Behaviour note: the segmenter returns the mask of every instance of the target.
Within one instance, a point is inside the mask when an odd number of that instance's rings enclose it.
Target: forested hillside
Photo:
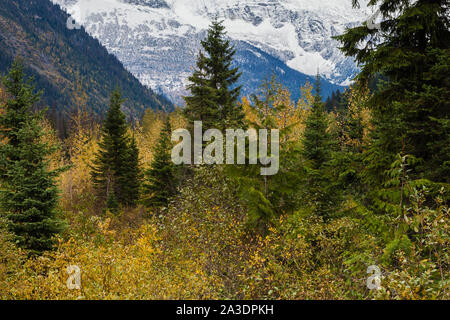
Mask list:
[[[34,76],[37,86],[45,91],[40,103],[60,111],[69,110],[79,102],[78,98],[83,98],[91,110],[98,114],[104,114],[110,92],[117,86],[123,92],[126,99],[124,106],[128,114],[141,115],[146,108],[171,110],[172,104],[163,97],[140,84],[138,80],[125,69],[122,64],[112,55],[96,40],[91,37],[83,30],[69,30],[66,25],[68,15],[57,6],[48,1],[10,0],[2,0],[0,8],[0,73],[4,74],[15,58],[19,57],[24,60],[27,74]]]

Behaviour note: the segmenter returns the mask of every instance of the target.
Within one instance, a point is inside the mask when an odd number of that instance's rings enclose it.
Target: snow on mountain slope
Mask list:
[[[94,36],[122,61],[126,67],[144,83],[163,92],[177,102],[185,92],[186,78],[191,72],[199,46],[212,17],[217,16],[224,20],[229,36],[239,48],[253,51],[255,60],[264,59],[258,49],[285,64],[282,74],[291,69],[307,75],[315,75],[318,71],[334,84],[347,85],[357,70],[353,61],[343,56],[332,36],[342,34],[346,28],[358,24],[367,19],[371,12],[365,8],[356,10],[351,8],[351,0],[163,0],[51,0],[62,6]]]
[[[351,0],[274,0],[270,1],[248,0],[229,0],[223,1],[211,0],[207,1],[203,0],[186,1],[180,0],[168,0],[167,3],[183,24],[191,25],[199,29],[206,29],[212,16],[217,14],[225,20],[225,25],[231,38],[245,41],[280,58],[294,69],[309,75],[315,75],[318,69],[329,78],[338,82],[346,79],[343,75],[339,75],[339,64],[345,59],[336,47],[336,42],[330,37],[344,33],[346,27],[354,25],[368,18],[366,10],[354,10],[351,5]]]

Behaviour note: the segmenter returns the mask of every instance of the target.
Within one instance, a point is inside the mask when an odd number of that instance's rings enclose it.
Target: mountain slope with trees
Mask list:
[[[34,76],[37,87],[44,90],[41,103],[59,111],[68,109],[77,104],[76,99],[81,95],[85,95],[86,105],[97,114],[102,114],[108,104],[109,96],[116,86],[124,93],[124,109],[130,115],[141,115],[146,107],[158,110],[165,109],[172,110],[172,104],[162,96],[145,87],[130,73],[126,70],[118,59],[112,55],[96,40],[90,36],[82,29],[69,30],[66,26],[68,15],[50,1],[2,0],[0,8],[0,73],[5,73],[15,58],[19,57],[24,61],[26,74]]]

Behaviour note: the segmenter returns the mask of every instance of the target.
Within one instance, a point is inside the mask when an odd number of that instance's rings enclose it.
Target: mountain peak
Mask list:
[[[199,43],[212,18],[216,16],[223,20],[229,37],[235,43],[244,43],[269,55],[285,64],[284,68],[289,68],[305,75],[314,76],[318,70],[330,82],[337,85],[348,85],[358,69],[353,60],[344,56],[338,48],[338,43],[331,37],[343,33],[349,27],[359,24],[369,16],[367,8],[353,9],[350,0],[319,1],[301,0],[271,0],[267,1],[247,0],[64,0],[52,0],[61,5],[85,26],[86,30],[101,42],[124,63],[126,67],[144,83],[165,93],[178,101],[184,90],[187,78],[195,64],[195,56],[199,49]]]

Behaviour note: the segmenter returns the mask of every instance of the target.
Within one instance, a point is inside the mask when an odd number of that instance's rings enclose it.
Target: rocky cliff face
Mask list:
[[[296,79],[295,85],[310,79],[319,71],[327,80],[324,84],[324,95],[339,88],[338,85],[348,85],[357,71],[355,63],[350,59],[343,56],[332,36],[343,33],[346,28],[361,23],[371,14],[367,9],[352,9],[350,0],[268,0],[264,1],[250,0],[52,0],[64,8],[94,36],[122,61],[127,68],[145,84],[167,95],[176,102],[181,102],[181,95],[185,94],[186,79],[195,64],[195,58],[210,21],[216,15],[224,20],[230,37],[238,49],[236,60],[240,66],[248,83],[244,82],[244,93],[252,91],[261,79],[274,73],[294,91],[299,87],[293,88],[291,82]]]

